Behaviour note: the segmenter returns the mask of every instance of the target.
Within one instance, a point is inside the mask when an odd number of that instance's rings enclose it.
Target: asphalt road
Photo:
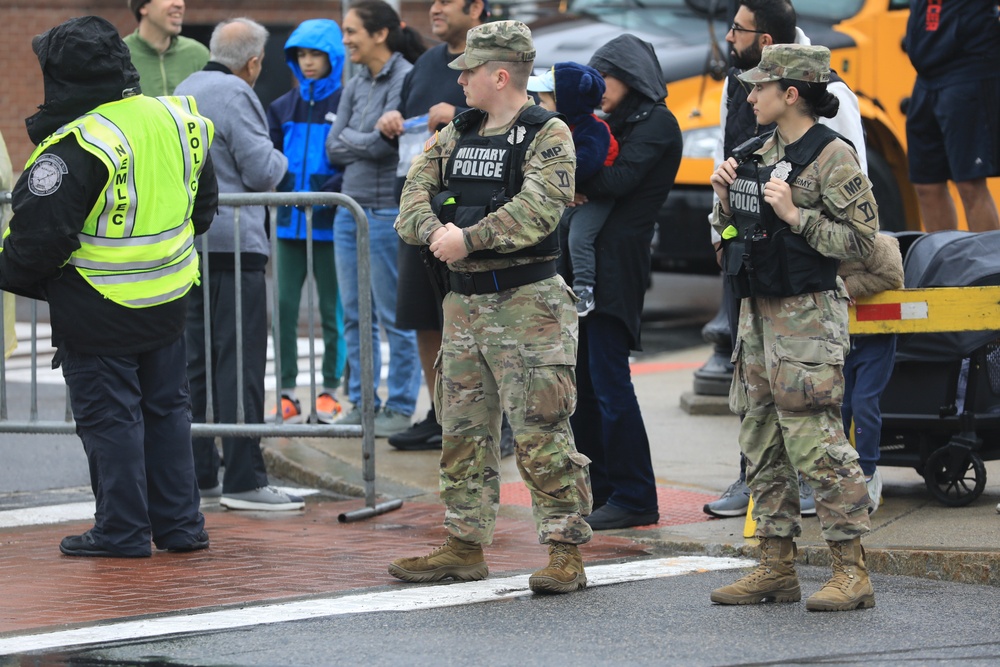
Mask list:
[[[150,641],[136,641],[81,650],[11,657],[4,665],[152,665],[165,666],[362,665],[366,667],[409,665],[668,665],[698,666],[801,665],[930,665],[995,666],[1000,658],[1000,643],[996,631],[999,589],[892,576],[876,576],[877,607],[867,610],[844,613],[806,613],[804,603],[739,607],[714,606],[708,600],[708,591],[735,578],[730,570],[603,586],[572,595],[544,597],[526,595],[507,600],[413,612],[364,613]],[[828,572],[808,566],[800,569],[804,592],[818,589]]]

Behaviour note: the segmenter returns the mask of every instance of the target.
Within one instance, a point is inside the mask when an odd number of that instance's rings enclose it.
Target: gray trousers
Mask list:
[[[596,262],[595,241],[614,205],[614,200],[593,200],[581,205],[566,208],[560,221],[561,233],[568,236],[568,246],[573,275],[573,288],[594,287],[596,280]]]

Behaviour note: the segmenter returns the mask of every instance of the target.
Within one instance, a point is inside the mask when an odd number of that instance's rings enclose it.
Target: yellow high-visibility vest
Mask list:
[[[199,278],[198,255],[194,248],[194,229],[191,218],[200,175],[215,131],[212,122],[198,114],[194,98],[135,96],[102,105],[51,135],[37,147],[25,167],[27,171],[46,149],[72,133],[82,147],[102,161],[109,171],[105,190],[88,215],[79,239],[81,246],[68,260],[91,286],[106,298],[126,307],[139,308],[160,305],[184,296]]]

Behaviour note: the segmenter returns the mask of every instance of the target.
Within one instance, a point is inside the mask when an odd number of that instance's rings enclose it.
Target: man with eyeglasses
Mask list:
[[[759,65],[763,48],[772,44],[811,44],[810,40],[796,25],[796,14],[790,0],[742,0],[725,40],[730,44],[730,67],[722,94],[720,116],[722,131],[713,157],[716,167],[743,143],[752,138],[773,131],[774,125],[758,125],[752,106],[747,101],[749,87],[736,76]],[[828,126],[852,143],[857,152],[862,170],[867,174],[867,164],[864,134],[857,97],[835,72],[831,71],[828,89],[840,102],[839,112],[832,118],[820,118],[819,122]],[[745,516],[749,505],[750,491],[746,483],[746,460],[741,454],[739,479],[728,487],[720,498],[704,505],[703,512],[720,517]],[[731,342],[734,347],[740,303],[729,290],[728,282],[724,280],[723,303],[729,317]],[[802,515],[816,515],[815,502],[811,488],[800,479],[800,506]],[[718,250],[722,241],[713,229],[713,242]]]

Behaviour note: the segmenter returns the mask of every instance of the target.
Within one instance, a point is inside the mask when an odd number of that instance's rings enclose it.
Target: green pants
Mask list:
[[[305,240],[278,239],[278,254],[279,306],[280,332],[281,389],[295,389],[298,372],[298,357],[297,346],[299,311],[303,286],[307,277],[306,244]],[[325,350],[322,361],[322,376],[323,386],[331,389],[338,387],[343,374],[346,355],[346,344],[343,337],[343,312],[339,294],[334,255],[334,245],[330,242],[315,242],[313,248],[313,275],[318,296],[319,312]]]

